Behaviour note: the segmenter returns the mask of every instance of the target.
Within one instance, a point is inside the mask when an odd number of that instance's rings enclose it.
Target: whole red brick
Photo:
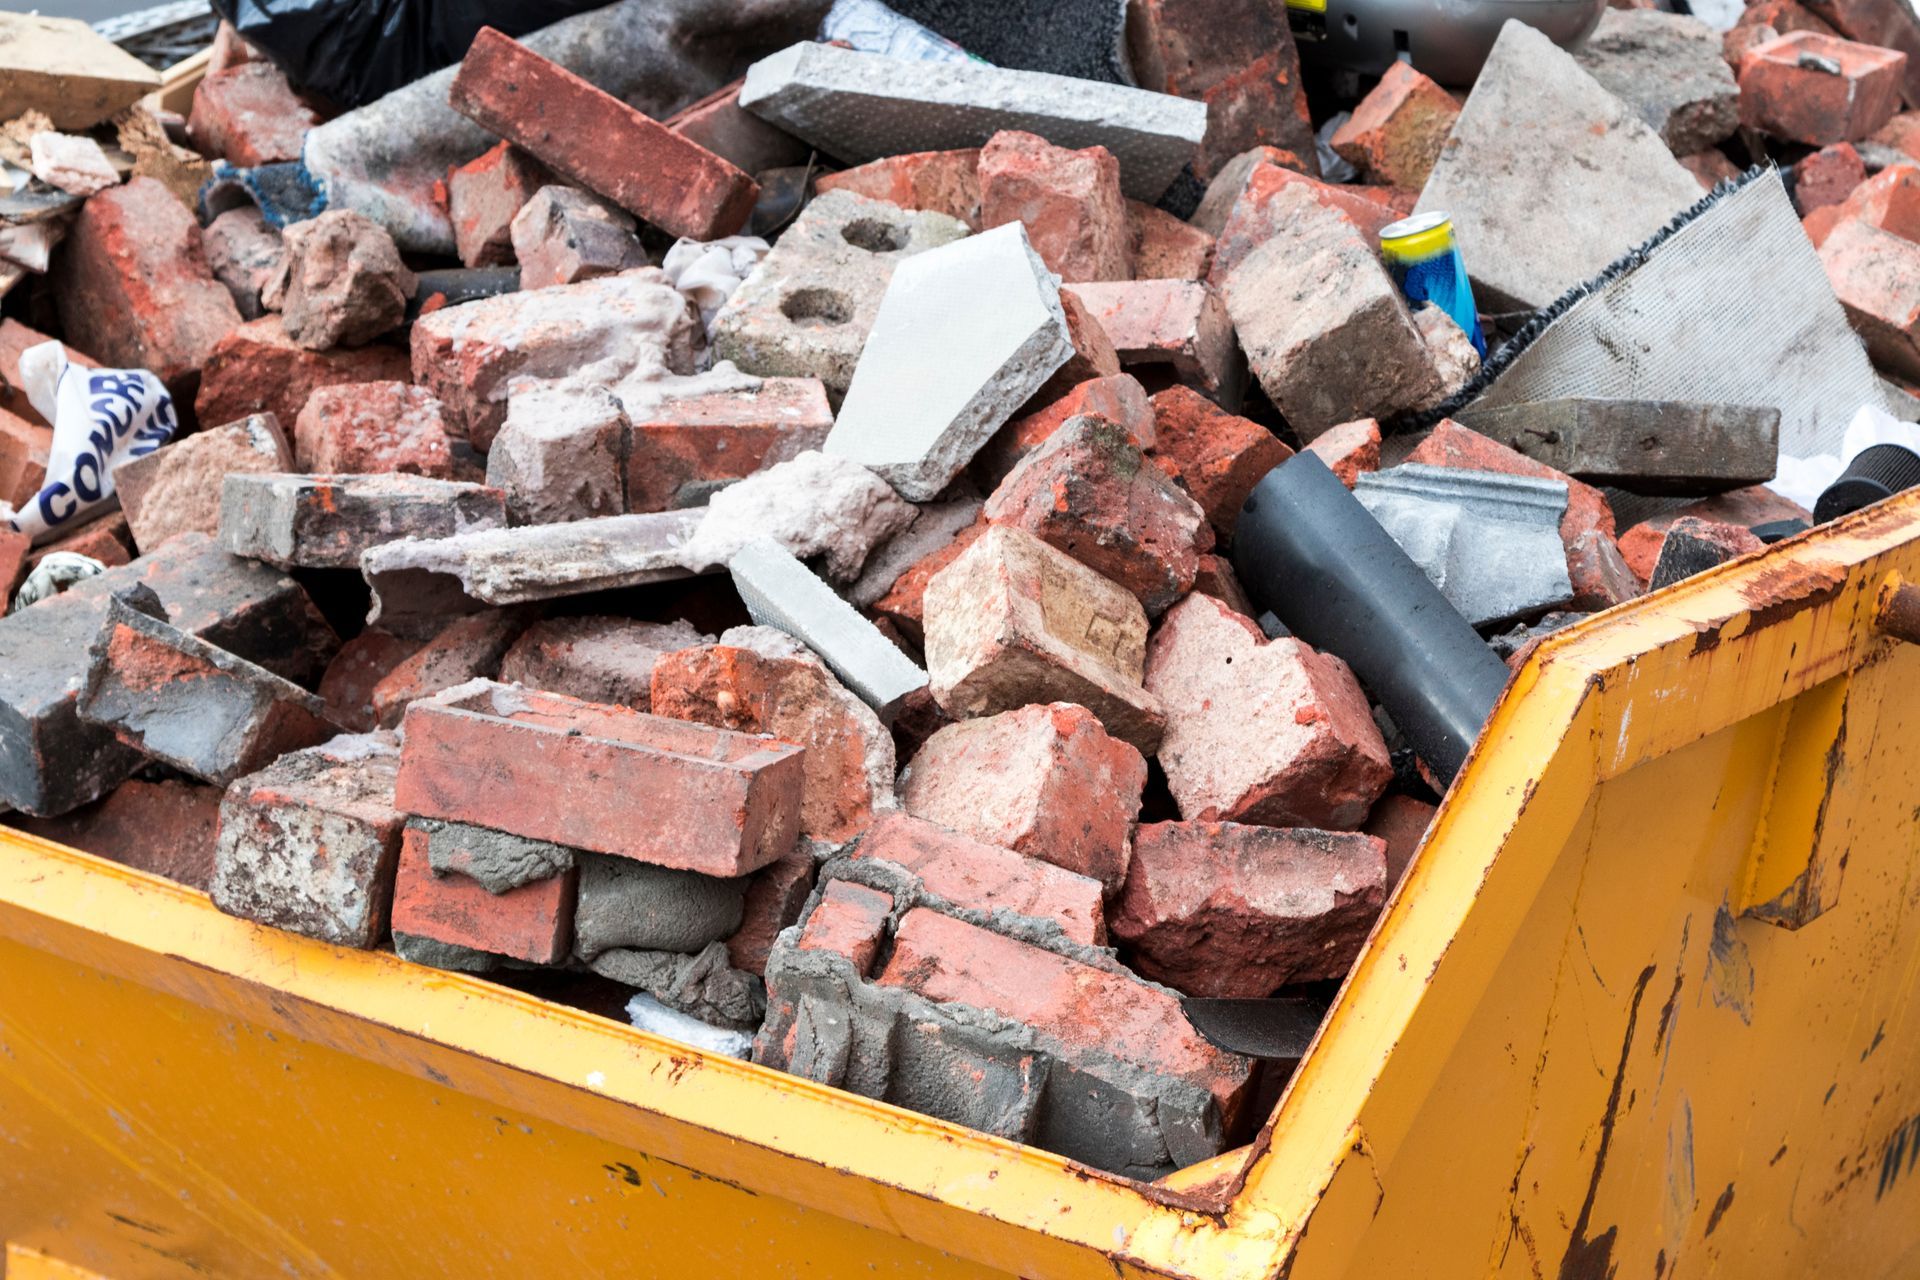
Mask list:
[[[511,610],[495,610],[454,619],[426,643],[397,663],[373,687],[368,698],[372,714],[380,728],[397,727],[409,704],[477,678],[491,679],[499,674],[504,654],[520,635],[525,624],[523,616]]]
[[[1875,364],[1906,378],[1920,377],[1920,245],[1863,222],[1847,221],[1835,228],[1818,250],[1828,278],[1854,329],[1861,335]]]
[[[1908,56],[1892,50],[1803,31],[1790,33],[1748,52],[1739,71],[1741,125],[1784,139],[1817,146],[1864,139],[1886,124],[1900,107]],[[1813,60],[1827,60],[1839,66],[1838,74],[1816,65]]]
[[[836,173],[821,175],[814,181],[817,194],[840,189],[907,209],[945,213],[960,220],[976,231],[982,229],[980,184],[977,169],[981,152],[979,148],[911,153],[885,157]]]
[[[776,377],[763,379],[756,389],[663,399],[651,405],[634,405],[626,475],[628,512],[662,511],[702,504],[715,488],[810,450],[820,448],[834,422],[823,384],[818,379]]]
[[[1215,238],[1207,232],[1152,205],[1128,200],[1134,278],[1140,280],[1162,279],[1205,280],[1212,258]]]
[[[1340,156],[1363,171],[1373,181],[1392,187],[1418,189],[1424,186],[1462,108],[1442,86],[1404,62],[1395,61],[1372,90],[1355,106],[1349,120],[1334,133],[1330,143]]]
[[[221,788],[183,780],[148,781],[133,779],[121,784],[101,800],[54,819],[9,813],[4,821],[29,834],[68,845],[138,870],[205,891],[212,880]]]
[[[1189,386],[1174,386],[1153,395],[1157,439],[1154,456],[1183,482],[1221,539],[1230,539],[1242,505],[1258,480],[1293,455],[1293,451],[1259,423],[1228,413]]]
[[[542,965],[560,964],[569,956],[578,872],[576,868],[495,895],[470,877],[456,873],[438,874],[429,863],[429,845],[436,841],[457,842],[462,834],[457,826],[445,826],[434,832],[410,823],[403,834],[391,912],[391,928],[396,932]]]
[[[742,875],[775,861],[793,848],[799,820],[804,750],[796,746],[552,694],[477,681],[411,705],[404,719],[404,746],[395,799],[408,813],[463,822],[658,865],[722,876]]]
[[[911,815],[895,812],[880,817],[854,848],[853,858],[886,860],[915,874],[926,891],[955,906],[985,912],[1000,910],[1057,923],[1068,939],[1088,945],[1102,945],[1107,941],[1101,882],[1015,851],[986,844]]]
[[[1127,882],[1114,904],[1110,925],[1137,972],[1193,996],[1264,998],[1287,984],[1342,979],[1359,953],[1385,901],[1388,886],[1385,842],[1364,834],[1206,822],[1168,822],[1140,826]]]
[[[67,339],[110,367],[143,368],[155,373],[177,396],[189,399],[217,344],[242,322],[228,291],[215,279],[205,256],[200,228],[190,212],[156,179],[137,177],[88,199],[73,223],[55,264],[53,293]],[[214,420],[229,421],[245,412]]]
[[[1156,444],[1154,411],[1147,393],[1136,378],[1125,373],[1088,379],[1074,385],[1069,391],[1041,407],[1010,420],[989,441],[971,464],[971,474],[988,489],[999,484],[1018,462],[1072,418],[1084,416],[1100,417],[1125,429],[1131,443],[1146,452]]]
[[[1097,418],[1074,418],[1032,451],[988,498],[982,514],[989,523],[1022,528],[1136,594],[1149,615],[1158,615],[1192,587],[1200,555],[1212,548],[1213,534],[1199,505],[1138,451],[1122,428]]]
[[[1380,465],[1381,433],[1377,419],[1367,418],[1335,426],[1305,445],[1306,451],[1317,455],[1346,487],[1353,488],[1360,473],[1378,470]]]
[[[514,217],[538,190],[554,181],[550,172],[533,157],[503,141],[478,157],[449,171],[446,182],[449,210],[457,251],[462,263],[469,267],[501,265],[513,262],[510,231]]]
[[[311,394],[322,387],[410,380],[412,363],[406,350],[376,343],[362,348],[313,351],[299,347],[286,333],[280,315],[269,315],[236,327],[215,345],[206,363],[195,405],[196,417],[203,423],[228,423],[256,413],[271,413],[283,427],[297,422]]]
[[[836,843],[852,838],[871,824],[875,809],[889,803],[893,769],[892,741],[878,719],[812,657],[770,657],[750,649],[721,644],[688,648],[660,656],[653,668],[651,700],[652,713],[749,734],[764,734],[805,748],[799,831],[811,839]]]
[[[1391,762],[1363,691],[1344,662],[1292,638],[1267,641],[1255,623],[1210,597],[1193,594],[1169,611],[1149,643],[1145,684],[1163,702],[1168,730],[1157,754],[1182,817],[1190,821],[1221,821],[1345,830],[1358,826],[1392,777]]]
[[[328,716],[342,726],[355,732],[367,732],[377,727],[372,695],[382,680],[420,647],[417,642],[404,640],[378,628],[368,628],[343,644],[320,680],[316,692],[326,705]]]
[[[1292,216],[1271,205],[1278,192],[1296,185],[1309,192],[1315,201],[1341,214],[1354,225],[1369,245],[1377,244],[1379,230],[1403,216],[1392,207],[1351,188],[1328,184],[1276,164],[1264,162],[1254,165],[1218,236],[1207,282],[1222,290],[1234,269],[1288,225]]]
[[[1005,131],[995,134],[981,151],[978,167],[982,229],[1018,222],[1025,226],[1030,243],[1048,267],[1066,281],[1124,280],[1131,278],[1131,231],[1116,158],[1102,146],[1069,151],[1031,133]]]
[[[251,61],[204,76],[194,92],[188,130],[198,148],[242,168],[300,160],[307,131],[322,122],[320,114],[293,89],[284,73],[269,61]]]
[[[1858,185],[1839,203],[1812,210],[1802,222],[1816,247],[1822,246],[1835,227],[1847,221],[1858,221],[1916,243],[1920,243],[1920,167],[1910,164],[1896,164],[1887,167]]]
[[[450,479],[453,473],[448,434],[440,402],[424,389],[399,381],[352,383],[322,387],[313,392],[296,420],[293,440],[297,467],[310,474],[356,474],[398,472]]]
[[[1384,842],[1386,850],[1386,892],[1391,895],[1412,862],[1437,810],[1437,806],[1410,796],[1391,794],[1383,797],[1374,807],[1362,829],[1368,834]]]
[[[1650,579],[1667,533],[1678,519],[1691,517],[1714,522],[1736,524],[1748,527],[1767,522],[1792,519],[1811,521],[1811,514],[1791,501],[1762,486],[1750,486],[1700,500],[1634,525],[1621,534],[1618,541],[1621,552],[1629,567],[1643,582]]]
[[[1568,505],[1560,527],[1562,542],[1570,547],[1579,535],[1593,529],[1611,536],[1615,533],[1614,515],[1604,495],[1599,490],[1521,454],[1449,419],[1445,419],[1402,461],[1427,465],[1489,471],[1566,483],[1569,490]]]
[[[1185,280],[1145,280],[1134,282],[1081,284],[1066,290],[1086,305],[1111,342],[1123,367],[1169,365],[1175,377],[1224,405],[1239,406],[1245,388],[1246,364],[1225,306],[1217,291],[1202,282]]]
[[[760,192],[756,182],[733,165],[492,28],[483,28],[466,52],[449,92],[450,105],[483,127],[528,151],[558,174],[601,195],[674,236],[706,241],[733,234],[743,226]]]
[[[816,863],[810,851],[802,847],[755,873],[749,883],[742,904],[742,924],[725,940],[731,967],[748,973],[763,974],[776,936],[797,919],[815,883]]]
[[[930,737],[901,776],[901,801],[908,813],[987,843],[1011,849],[1098,880],[1111,891],[1125,879],[1131,830],[1139,810],[1147,773],[1145,759],[1132,747],[1106,733],[1092,713],[1074,704],[1055,703],[964,721],[943,728]]]
[[[826,950],[848,957],[862,977],[870,974],[894,904],[892,895],[848,880],[832,880],[823,887],[819,901],[805,922],[796,945],[800,950]]]
[[[1849,143],[1838,143],[1821,149],[1801,159],[1793,167],[1795,206],[1803,218],[1819,208],[1841,204],[1866,178],[1866,169],[1856,149]]]

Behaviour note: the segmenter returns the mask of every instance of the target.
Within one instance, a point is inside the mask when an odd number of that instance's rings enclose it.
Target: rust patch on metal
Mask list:
[[[1751,613],[1750,631],[1772,626],[1805,610],[1823,605],[1834,599],[1846,583],[1846,571],[1840,566],[1825,562],[1804,563],[1792,559],[1763,569],[1740,592]]]
[[[1724,618],[1718,622],[1699,626],[1696,630],[1690,653],[1695,656],[1711,651],[1719,645],[1722,639],[1722,631],[1728,620]]]
[[[1671,1029],[1677,1010],[1677,1003],[1684,979],[1684,961],[1690,934],[1691,915],[1683,923],[1683,931],[1676,959],[1676,969],[1673,984],[1668,998],[1662,1007],[1654,1048],[1656,1055],[1660,1052]]]
[[[1615,1271],[1611,1253],[1619,1230],[1616,1224],[1589,1238],[1593,1208],[1608,1156],[1618,1114],[1641,1004],[1657,966],[1649,963],[1640,973],[1635,983],[1619,1059],[1599,1127],[1599,1138],[1589,1185],[1558,1272],[1559,1280],[1610,1280]]]
[[[1735,1195],[1735,1185],[1730,1182],[1723,1190],[1710,1212],[1704,1232],[1704,1237],[1710,1237],[1716,1229],[1725,1213],[1734,1201]]]

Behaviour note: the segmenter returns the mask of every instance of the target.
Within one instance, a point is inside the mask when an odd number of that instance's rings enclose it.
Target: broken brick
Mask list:
[[[803,141],[752,114],[740,105],[739,98],[745,80],[733,81],[701,99],[687,105],[662,121],[668,129],[694,142],[748,174],[758,174],[770,169],[806,165],[812,149]]]
[[[639,711],[650,711],[653,667],[667,654],[713,641],[684,621],[657,623],[614,617],[553,618],[535,623],[519,636],[501,662],[499,679],[506,684],[520,684],[593,702],[627,706]]]
[[[883,621],[891,622],[913,644],[920,645],[924,637],[924,593],[931,579],[961,555],[989,527],[983,520],[964,528],[947,544],[924,557],[900,575],[887,592],[873,604],[873,612]]]
[[[1146,614],[1130,592],[1024,531],[994,526],[930,580],[925,591],[925,649],[934,698],[955,717],[990,715],[1037,703],[1072,702],[1094,711],[1108,731],[1148,755],[1158,746],[1165,723],[1156,701],[1141,686],[1147,630]]]
[[[1145,823],[1136,833],[1134,855],[1125,886],[1115,902],[1109,927],[1139,973],[1193,996],[1266,998],[1284,985],[1343,979],[1363,946],[1388,892],[1385,842],[1365,834],[1204,822]]]
[[[205,75],[194,90],[188,132],[201,151],[220,157],[240,169],[300,160],[306,132],[322,121],[320,115],[293,89],[284,73],[270,61],[251,61]]]
[[[143,553],[182,533],[197,530],[211,535],[219,532],[222,485],[227,474],[277,472],[291,468],[292,454],[278,423],[270,415],[250,415],[244,419],[179,438],[147,454],[128,459],[113,470],[113,480],[135,544]]]
[[[414,702],[478,678],[490,679],[498,674],[504,655],[521,631],[523,620],[513,611],[497,610],[454,619],[426,643],[390,669],[371,690],[369,701],[376,723],[384,729],[398,726],[408,707]]]
[[[1848,221],[1833,229],[1819,249],[1820,259],[1852,326],[1862,337],[1874,362],[1899,375],[1920,378],[1920,245],[1864,222]]]
[[[1135,748],[1107,734],[1090,710],[1057,702],[954,723],[934,733],[910,762],[901,779],[900,800],[908,813],[982,841],[1020,852],[1101,881],[1111,891],[1124,880],[1130,847],[1130,831],[1139,810],[1147,775],[1146,762]]]
[[[1123,427],[1132,443],[1145,452],[1156,444],[1155,413],[1146,391],[1133,376],[1125,373],[1087,379],[1044,405],[1011,420],[993,436],[971,463],[971,474],[988,488],[995,486],[1028,454],[1072,418],[1091,415]]]
[[[1841,204],[1867,177],[1865,166],[1857,150],[1850,143],[1839,143],[1823,148],[1803,158],[1793,166],[1793,199],[1796,208],[1803,218],[1817,209]]]
[[[937,212],[956,219],[976,231],[982,229],[980,184],[977,172],[981,149],[970,149],[910,153],[880,158],[840,172],[821,175],[814,182],[818,194],[841,191],[908,209]]]
[[[1390,896],[1402,879],[1414,858],[1438,808],[1434,804],[1401,794],[1388,794],[1377,802],[1362,829],[1384,843],[1386,866],[1385,889]]]
[[[1200,281],[1206,278],[1212,259],[1214,236],[1156,207],[1136,201],[1128,201],[1133,275],[1136,280],[1169,279]]]
[[[1712,496],[1638,523],[1620,534],[1618,544],[1623,557],[1636,576],[1643,582],[1651,578],[1667,533],[1678,519],[1689,517],[1720,523],[1736,524],[1749,528],[1764,523],[1782,520],[1811,521],[1811,514],[1791,501],[1762,486],[1752,486]]]
[[[1649,590],[1658,590],[1765,546],[1746,526],[1683,516],[1674,520],[1661,544],[1660,553],[1649,581]]]
[[[1920,243],[1920,168],[1912,164],[1896,164],[1887,167],[1858,185],[1838,204],[1813,209],[1802,223],[1816,247],[1822,247],[1835,227],[1849,221],[1862,222],[1910,241]]]
[[[221,788],[184,780],[148,781],[131,778],[96,802],[56,818],[34,818],[20,814],[7,815],[6,821],[20,830],[204,891],[212,879]]]
[[[392,932],[476,950],[533,964],[550,965],[565,962],[570,952],[578,868],[569,869],[496,893],[466,874],[437,871],[432,863],[458,854],[432,850],[432,846],[473,841],[510,844],[519,838],[455,824],[411,822],[403,832],[391,911]]]
[[[825,950],[844,956],[851,961],[856,972],[863,977],[870,975],[894,905],[892,896],[882,891],[846,880],[832,880],[822,888],[819,901],[801,929],[796,945],[800,950]]]
[[[1297,196],[1280,199],[1283,193],[1298,192],[1347,219],[1366,248],[1377,244],[1379,231],[1402,216],[1388,204],[1348,188],[1322,182],[1280,165],[1263,160],[1254,163],[1217,236],[1208,282],[1223,291],[1237,268],[1264,244],[1289,230],[1298,215]]]
[[[1153,454],[1182,481],[1222,541],[1231,537],[1240,509],[1253,488],[1266,473],[1290,458],[1294,452],[1264,427],[1252,421],[1227,412],[1198,392],[1183,385],[1157,392],[1152,398],[1157,439]]]
[[[1069,151],[1031,133],[1007,131],[995,134],[980,152],[978,172],[981,204],[980,227],[985,229],[1016,221],[1022,224],[1036,253],[1064,282],[1129,280],[1131,234],[1117,160],[1102,146]]]
[[[337,475],[399,472],[447,479],[452,472],[447,431],[441,403],[426,390],[400,382],[358,382],[316,388],[296,419],[293,440],[297,467],[308,473]]]
[[[527,389],[511,395],[506,420],[487,453],[487,483],[503,493],[515,524],[555,523],[621,514],[625,511],[624,476],[627,460],[629,424],[620,400],[604,386],[561,384]]]
[[[526,150],[563,177],[601,195],[674,236],[706,241],[732,234],[742,228],[759,194],[757,183],[733,165],[492,28],[483,28],[469,47],[448,92],[449,104],[484,128]]]
[[[543,186],[517,213],[509,229],[514,255],[520,266],[520,289],[529,290],[570,283],[649,264],[637,236],[637,224],[630,214],[590,194],[567,186]]]
[[[260,209],[250,205],[221,213],[208,224],[203,233],[203,246],[212,275],[227,289],[243,319],[252,321],[266,314],[261,295],[280,267],[284,250],[281,233],[269,225]]]
[[[407,351],[378,344],[351,350],[308,351],[291,340],[279,315],[272,314],[236,327],[215,345],[206,360],[194,411],[202,423],[229,423],[256,413],[270,414],[284,427],[297,422],[311,394],[322,387],[410,380],[411,374]]]
[[[1253,622],[1209,597],[1194,594],[1169,611],[1149,642],[1145,686],[1163,701],[1168,731],[1157,754],[1183,818],[1189,821],[1225,821],[1344,830],[1357,827],[1393,775],[1387,752],[1364,693],[1344,662],[1290,637],[1268,641]]]
[[[1905,53],[1803,31],[1786,34],[1747,53],[1739,72],[1741,125],[1781,138],[1816,147],[1864,139],[1886,124],[1899,109],[1907,61]]]
[[[449,210],[457,251],[463,265],[470,268],[504,265],[512,262],[511,226],[517,214],[539,189],[551,184],[552,176],[537,160],[506,142],[501,142],[477,158],[451,170],[446,179]]]
[[[631,437],[626,466],[627,509],[632,512],[662,511],[703,504],[715,489],[810,450],[820,449],[834,423],[823,384],[818,379],[771,377],[752,388],[666,398],[632,408]]]
[[[797,920],[815,882],[816,863],[810,852],[800,849],[759,870],[749,881],[742,903],[741,925],[725,941],[731,967],[748,973],[763,974],[776,936]]]
[[[1382,433],[1376,419],[1366,418],[1338,425],[1321,434],[1305,446],[1305,451],[1317,455],[1348,489],[1354,489],[1359,473],[1379,470]]]
[[[1246,367],[1226,309],[1218,294],[1204,283],[1185,280],[1145,280],[1133,282],[1083,284],[1064,290],[1084,303],[1113,346],[1122,367],[1169,364],[1175,377],[1225,406],[1239,407],[1246,382]]]
[[[1349,119],[1334,134],[1330,143],[1336,152],[1375,181],[1388,186],[1416,189],[1423,187],[1460,111],[1459,104],[1438,84],[1405,62],[1393,62],[1372,90],[1356,105]]]
[[[1024,529],[1134,593],[1151,616],[1163,611],[1191,588],[1200,554],[1211,549],[1212,534],[1202,509],[1132,445],[1122,428],[1097,418],[1073,418],[1028,455],[988,499],[982,514],[989,523]]]
[[[296,345],[312,350],[362,346],[402,324],[418,280],[402,261],[388,230],[360,213],[338,208],[285,229],[280,267],[262,289],[262,304],[281,313],[285,333]]]
[[[1601,530],[1591,529],[1578,535],[1567,546],[1567,570],[1574,597],[1569,608],[1584,612],[1603,610],[1638,596],[1642,590],[1640,581],[1628,566],[1615,540]]]
[[[379,727],[372,704],[373,691],[387,674],[419,649],[418,643],[402,639],[378,628],[369,627],[343,645],[318,682],[316,693],[325,705],[328,718],[351,732],[366,733]]]

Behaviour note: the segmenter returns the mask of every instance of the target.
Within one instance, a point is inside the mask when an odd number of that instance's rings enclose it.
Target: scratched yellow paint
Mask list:
[[[488,983],[331,948],[219,916],[198,895],[22,836],[0,839],[0,1236],[15,1248],[7,1280],[43,1280],[59,1262],[109,1277],[723,1275],[1344,1277],[1910,1275],[1920,1249],[1920,1023],[1911,1013],[1920,966],[1920,653],[1875,631],[1874,594],[1889,571],[1920,579],[1919,495],[1598,619],[1547,644],[1514,682],[1312,1052],[1237,1178],[1232,1159],[1151,1189],[1085,1171],[1047,1155],[739,1063],[714,1060]]]

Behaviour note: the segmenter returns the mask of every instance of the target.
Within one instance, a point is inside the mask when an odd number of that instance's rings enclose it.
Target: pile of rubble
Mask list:
[[[131,71],[2,88],[0,498],[50,528],[0,527],[0,796],[8,824],[203,888],[223,912],[337,944],[516,983],[556,971],[625,1003],[639,1026],[1146,1178],[1242,1143],[1284,1070],[1215,1046],[1188,1024],[1181,998],[1328,992],[1346,974],[1417,848],[1451,771],[1419,757],[1344,659],[1291,635],[1278,600],[1249,600],[1231,560],[1248,495],[1276,468],[1325,465],[1477,631],[1514,662],[1538,636],[1808,527],[1808,509],[1769,489],[1782,453],[1870,408],[1914,417],[1897,379],[1920,378],[1920,120],[1920,26],[1897,0],[1762,0],[1724,34],[1689,16],[1615,8],[1576,51],[1509,21],[1474,85],[1448,88],[1397,62],[1336,122],[1309,99],[1279,5],[1134,0],[1131,86],[807,41],[651,72],[679,96],[650,115],[568,68],[597,66],[581,33],[639,0],[518,40],[485,30],[458,67],[338,115],[225,30],[185,119],[169,116]],[[1639,272],[1736,199],[1785,210],[1799,243],[1718,267],[1785,293],[1773,318],[1859,397],[1806,410],[1787,367],[1730,369],[1748,394],[1682,394],[1643,376],[1543,377],[1553,344],[1605,365],[1611,346],[1573,331],[1581,299]],[[142,369],[166,387],[179,429],[116,460],[107,501],[62,484],[55,424],[21,364],[51,334],[91,386]],[[1388,224],[1433,209],[1450,213],[1480,313],[1411,303],[1378,246]],[[1717,377],[1723,353],[1702,345],[1671,357]]]

